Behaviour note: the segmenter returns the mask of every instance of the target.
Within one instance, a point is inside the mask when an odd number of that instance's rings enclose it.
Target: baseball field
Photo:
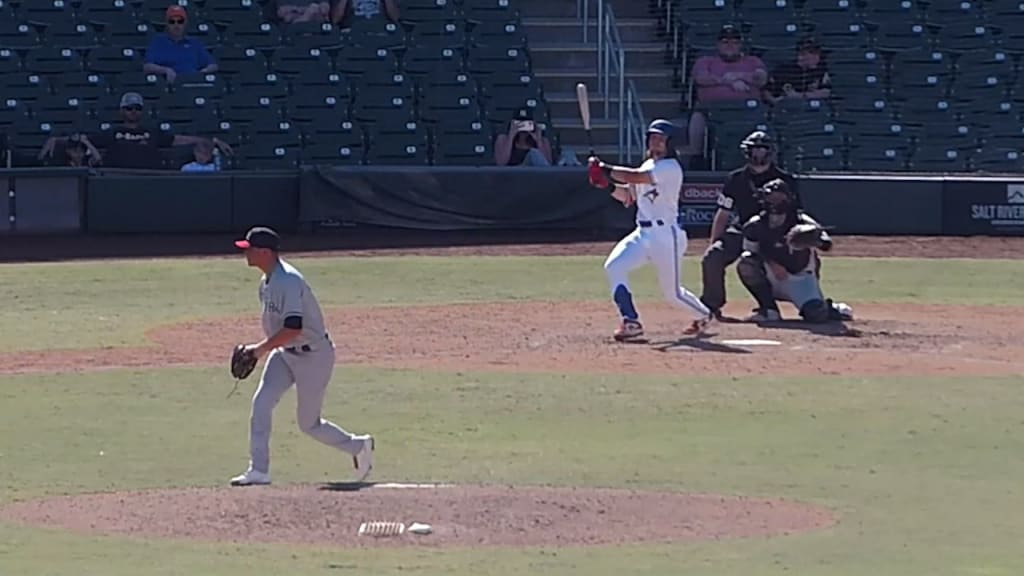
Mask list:
[[[274,485],[232,489],[227,480],[246,469],[249,402],[259,373],[242,382],[234,395],[227,362],[233,344],[260,339],[256,272],[238,255],[54,261],[0,264],[0,575],[178,575],[329,574],[844,575],[1018,575],[1024,573],[1024,345],[1023,240],[972,238],[839,238],[822,271],[825,294],[852,306],[856,319],[843,325],[714,323],[702,339],[681,338],[687,318],[661,301],[650,267],[632,275],[648,341],[617,345],[610,337],[617,320],[600,264],[613,243],[285,253],[303,271],[324,306],[339,359],[323,415],[351,431],[376,436],[375,470],[367,485],[353,485],[350,459],[303,435],[296,426],[294,389],[278,405],[271,442]],[[429,523],[431,533],[380,537],[357,535],[361,522]],[[699,293],[701,241],[693,241],[683,268],[683,284]],[[743,316],[753,304],[729,268],[729,316]]]

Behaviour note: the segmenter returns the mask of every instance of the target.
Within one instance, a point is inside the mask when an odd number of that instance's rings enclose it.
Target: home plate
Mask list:
[[[744,346],[777,346],[781,344],[780,341],[760,339],[735,339],[733,340],[723,340],[722,343],[727,345]]]

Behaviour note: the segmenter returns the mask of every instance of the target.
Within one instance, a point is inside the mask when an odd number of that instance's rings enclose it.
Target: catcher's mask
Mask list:
[[[677,127],[671,122],[664,119],[657,119],[651,122],[646,132],[646,142],[647,152],[649,157],[653,156],[651,149],[651,134],[659,134],[665,136],[665,149],[664,158],[676,158],[676,153],[673,136]]]
[[[765,167],[769,165],[773,162],[776,149],[774,139],[764,131],[760,130],[756,130],[748,135],[741,143],[740,147],[744,154],[749,165],[755,167]]]
[[[762,202],[769,211],[773,213],[784,213],[790,210],[793,198],[791,189],[784,180],[777,178],[766,183],[761,189],[761,196]]]

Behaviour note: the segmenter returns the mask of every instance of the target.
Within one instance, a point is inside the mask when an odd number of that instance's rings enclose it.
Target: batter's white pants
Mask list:
[[[269,474],[269,443],[272,427],[272,412],[286,391],[295,383],[297,402],[297,423],[300,430],[322,443],[355,456],[362,447],[363,441],[329,421],[321,418],[321,411],[327,387],[331,379],[335,360],[335,348],[331,345],[324,345],[314,351],[296,354],[277,348],[269,354],[264,367],[259,385],[252,399],[250,422],[250,465],[255,470]]]
[[[606,260],[604,266],[613,298],[620,285],[629,291],[628,276],[631,271],[647,263],[653,264],[664,299],[671,304],[685,311],[695,319],[702,319],[710,316],[710,310],[702,303],[698,297],[680,284],[680,265],[688,245],[688,238],[686,232],[674,223],[669,223],[659,226],[639,227],[621,240],[612,250]]]

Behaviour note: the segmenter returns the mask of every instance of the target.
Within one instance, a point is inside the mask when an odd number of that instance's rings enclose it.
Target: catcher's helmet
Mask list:
[[[780,178],[776,178],[763,185],[760,190],[761,200],[769,209],[775,212],[783,212],[789,208],[793,203],[793,193],[790,187],[786,181]]]

